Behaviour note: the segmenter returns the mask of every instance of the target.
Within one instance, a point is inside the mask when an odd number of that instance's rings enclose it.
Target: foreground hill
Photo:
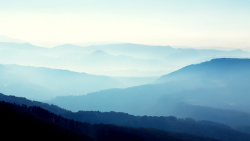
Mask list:
[[[248,112],[250,111],[250,96],[248,92],[250,91],[250,59],[237,59],[224,58],[220,59],[216,59],[199,64],[187,66],[182,69],[162,77],[153,84],[145,85],[123,89],[117,89],[107,90],[80,96],[58,97],[50,102],[64,108],[76,111],[81,110],[104,111],[102,112],[114,111],[123,112],[135,115],[142,115],[163,116],[172,115],[180,117],[189,117],[197,119],[210,120],[234,126],[246,125],[250,125],[249,116]],[[202,111],[203,107],[206,107],[204,113],[211,116],[197,116]],[[190,105],[188,110],[185,106],[179,106],[181,102]],[[220,113],[223,111],[232,116],[227,116]],[[232,115],[237,115],[235,120]],[[193,111],[188,113],[188,111]]]
[[[167,117],[135,116],[130,115],[125,113],[109,112],[101,113],[103,112],[87,111],[81,111],[73,113],[73,112],[65,110],[53,105],[48,105],[48,104],[35,101],[31,101],[27,99],[12,96],[8,96],[1,94],[0,97],[0,101],[10,102],[11,103],[15,103],[19,105],[35,106],[41,107],[49,111],[57,114],[66,118],[76,120],[74,121],[87,122],[93,124],[110,124],[117,125],[134,127],[139,128],[152,128],[182,134],[184,133],[193,135],[206,137],[215,138],[223,140],[231,140],[233,141],[238,140],[242,140],[250,138],[247,134],[244,134],[245,131],[243,127],[240,128],[240,131],[233,129],[228,126],[208,121],[196,121],[192,119],[186,118],[188,119],[179,119],[175,117],[171,116]]]
[[[93,140],[91,137],[85,134],[78,133],[73,131],[68,128],[63,128],[62,125],[64,124],[68,124],[71,122],[69,121],[63,121],[63,119],[62,118],[51,113],[38,107],[31,107],[27,108],[26,106],[20,106],[3,102],[0,102],[0,107],[1,115],[0,119],[1,125],[1,138],[7,140],[16,140],[17,138],[20,140],[34,140],[36,139],[43,140],[87,140],[89,141]],[[54,119],[56,120],[51,120]]]
[[[194,136],[183,134],[179,134],[152,129],[123,127],[113,125],[97,124],[93,125],[86,123],[77,122],[72,120],[69,120],[38,107],[28,107],[25,105],[21,106],[4,102],[0,102],[1,118],[2,137],[6,139],[12,140],[17,137],[24,140],[33,140],[38,137],[41,140],[84,140],[88,141],[92,140],[103,141],[127,140],[138,141],[150,141],[152,140],[156,141],[164,140],[187,141],[215,141],[215,139]],[[249,137],[245,136],[240,139],[246,139]]]

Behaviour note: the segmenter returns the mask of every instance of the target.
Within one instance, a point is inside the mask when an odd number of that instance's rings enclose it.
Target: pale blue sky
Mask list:
[[[18,39],[36,44],[53,46],[52,45],[64,43],[106,42],[126,42],[143,44],[162,45],[203,47],[208,46],[224,47],[243,48],[250,47],[250,0],[0,0],[0,35],[4,35]]]

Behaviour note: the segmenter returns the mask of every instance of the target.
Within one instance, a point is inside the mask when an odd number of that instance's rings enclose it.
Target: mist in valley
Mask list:
[[[102,1],[98,0],[86,1],[75,0],[67,1],[52,0],[48,1],[12,0],[14,1],[0,1],[0,119],[3,137],[10,140],[17,136],[22,140],[32,140],[36,138],[51,140],[121,141],[125,140],[138,141],[219,141],[250,141],[250,57],[249,2],[245,0],[232,1],[224,0],[185,1],[181,0],[127,1],[108,0]]]

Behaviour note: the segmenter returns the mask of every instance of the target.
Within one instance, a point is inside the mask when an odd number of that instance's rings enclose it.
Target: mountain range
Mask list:
[[[166,139],[179,140],[226,140],[230,141],[241,140],[249,140],[250,118],[249,92],[250,88],[250,52],[239,50],[226,51],[207,49],[191,49],[173,48],[169,46],[153,46],[133,44],[116,44],[87,46],[85,47],[67,44],[51,48],[45,48],[26,43],[16,43],[0,42],[0,92],[8,95],[0,94],[0,106],[3,116],[3,120],[13,128],[17,125],[22,128],[27,123],[27,130],[39,136],[38,132],[44,129],[46,134],[52,134],[71,139],[85,138],[87,140],[156,140]],[[39,129],[35,128],[29,121],[34,121]],[[30,128],[34,128],[36,132],[32,132]],[[69,133],[63,136],[63,132]],[[50,104],[38,102],[42,101]],[[31,101],[29,99],[39,101]]]
[[[195,64],[215,58],[229,57],[232,58],[242,58],[249,57],[250,53],[246,51],[238,50],[224,51],[220,50],[204,49],[200,50],[196,49],[191,49],[173,48],[169,46],[152,46],[126,43],[122,44],[96,45],[83,47],[69,44],[62,45],[51,48],[38,47],[28,43],[16,43],[0,42],[0,64],[16,64],[25,66],[48,67],[46,68],[64,69],[73,71],[89,73],[90,74],[111,76],[144,77],[160,76],[174,71],[191,64]]]
[[[221,58],[194,65],[187,66],[177,71],[161,77],[153,83],[145,85],[132,87],[123,89],[111,89],[80,96],[74,96],[58,97],[48,102],[64,108],[75,111],[81,110],[109,112],[110,111],[123,112],[136,115],[166,116],[171,115],[179,117],[189,117],[197,119],[208,120],[219,122],[233,126],[250,125],[249,116],[249,93],[250,89],[249,82],[250,70],[248,66],[250,66],[250,59],[241,59]],[[236,119],[231,115],[235,115]],[[202,116],[200,113],[207,116]],[[222,113],[228,113],[223,115]]]
[[[113,77],[94,75],[89,74],[85,73],[74,72],[66,70],[54,69],[39,67],[26,66],[14,65],[4,65],[0,64],[0,91],[7,94],[26,97],[30,99],[37,100],[48,100],[57,96],[81,95],[106,89],[115,88],[123,88],[131,86],[141,85],[141,84],[153,82],[157,78],[151,77],[135,77],[137,78],[131,77],[118,77],[120,78]]]

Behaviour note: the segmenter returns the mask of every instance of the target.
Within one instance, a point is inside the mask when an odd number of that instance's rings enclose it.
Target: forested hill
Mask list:
[[[0,108],[1,114],[0,118],[1,126],[1,138],[7,140],[16,140],[17,138],[20,140],[37,140],[35,139],[44,140],[88,140],[90,141],[94,139],[87,135],[82,133],[78,133],[73,130],[70,130],[71,122],[59,116],[57,116],[41,108],[37,107],[28,107],[24,105],[20,106],[4,102],[0,102]],[[88,126],[88,124],[85,125]]]
[[[23,105],[24,104],[30,106],[38,106],[44,108],[49,111],[57,114],[62,116],[62,117],[70,119],[74,119],[75,121],[86,122],[93,124],[110,124],[124,126],[129,126],[138,128],[140,127],[149,128],[153,128],[173,132],[180,134],[189,134],[199,136],[214,138],[226,140],[237,141],[237,140],[241,141],[245,139],[250,139],[250,135],[245,134],[240,132],[225,125],[219,124],[213,122],[205,121],[197,121],[190,119],[179,119],[175,117],[171,116],[167,117],[161,117],[139,116],[133,116],[125,113],[109,112],[101,113],[103,112],[87,111],[80,111],[75,113],[60,108],[56,106],[29,100],[24,98],[20,98],[12,96],[7,96],[0,93],[0,101],[4,101],[12,103],[15,103],[19,105]],[[130,129],[129,127],[125,129]],[[113,126],[109,127],[112,128]]]
[[[204,85],[205,85],[209,83],[204,83],[206,79],[206,82],[210,82],[209,84],[213,84],[212,82],[219,82],[225,84],[231,84],[235,82],[235,81],[242,82],[241,85],[244,82],[249,82],[250,64],[250,59],[230,58],[218,58],[216,59],[212,59],[211,61],[207,61],[199,64],[191,65],[186,66],[179,70],[172,72],[172,73],[161,76],[155,83],[173,82],[177,81],[178,83],[182,84],[181,81],[185,81],[183,83],[191,82],[195,84],[192,85],[197,85],[195,80],[199,80]]]
[[[0,102],[1,120],[1,138],[8,140],[15,140],[17,136],[19,140],[33,140],[37,138],[40,140],[79,140],[90,141],[94,140],[101,141],[128,141],[126,140],[135,141],[160,141],[164,140],[187,141],[215,141],[215,139],[211,139],[207,138],[194,136],[183,134],[172,133],[153,129],[137,128],[123,127],[119,126],[99,124],[91,125],[92,124],[78,122],[61,117],[39,107],[34,106],[32,107],[28,107],[25,105],[21,106],[4,102]]]

